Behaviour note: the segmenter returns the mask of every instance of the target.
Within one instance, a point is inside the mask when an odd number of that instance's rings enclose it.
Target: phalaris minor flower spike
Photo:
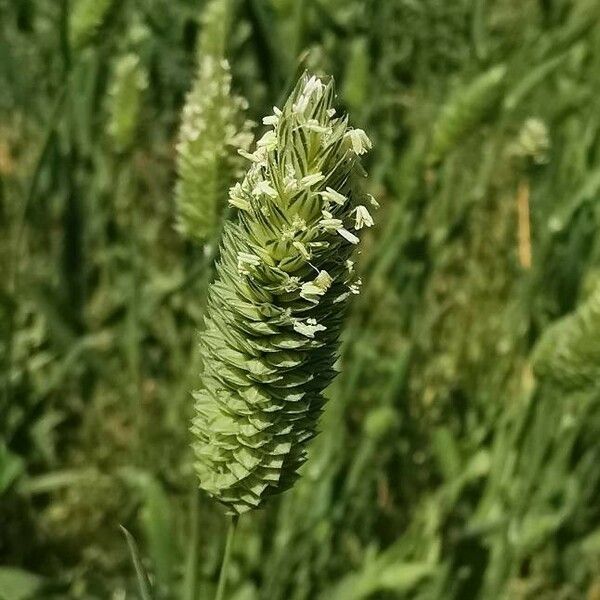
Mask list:
[[[368,206],[376,206],[375,200],[361,190],[365,175],[358,158],[372,146],[365,132],[348,126],[347,118],[335,115],[333,82],[303,75],[284,107],[263,120],[270,127],[251,154],[241,151],[251,163],[244,179],[230,190],[230,203],[239,209],[236,220],[225,224],[216,278],[209,291],[205,328],[201,336],[203,361],[201,389],[195,393],[195,415],[192,426],[196,466],[201,488],[239,514],[260,506],[270,496],[290,487],[306,458],[307,444],[316,434],[317,420],[324,406],[323,392],[334,376],[340,329],[350,296],[360,291],[351,257],[361,234],[372,222]]]
[[[244,116],[246,100],[231,93],[232,79],[229,64],[225,58],[231,9],[230,0],[211,0],[204,12],[203,27],[198,49],[198,70],[192,88],[187,97],[183,112],[178,145],[176,199],[178,210],[177,227],[183,235],[200,243],[204,243],[218,231],[226,191],[234,180],[243,173],[243,161],[236,151],[240,148],[247,149],[252,141],[251,124]]]

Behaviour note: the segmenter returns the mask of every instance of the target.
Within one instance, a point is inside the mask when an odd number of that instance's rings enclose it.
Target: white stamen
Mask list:
[[[259,182],[252,191],[252,195],[255,196],[265,195],[273,198],[277,198],[277,192],[268,182],[263,180]]]
[[[261,163],[263,159],[255,154],[250,153],[242,149],[238,149],[238,154],[239,154],[243,157],[255,163]]]
[[[362,129],[352,129],[344,134],[344,138],[349,139],[352,146],[353,152],[357,155],[362,155],[372,148],[372,143],[366,134]]]
[[[356,245],[360,242],[359,238],[344,228],[341,228],[336,231],[342,236],[342,237],[351,243]]]
[[[311,174],[304,177],[300,180],[300,186],[304,188],[313,186],[320,182],[324,179],[324,174],[320,173]]]
[[[355,229],[358,230],[362,229],[363,226],[369,227],[373,226],[374,223],[372,218],[366,207],[363,205],[358,205],[355,210],[356,215],[355,218]]]
[[[320,192],[320,194],[324,200],[333,202],[341,206],[343,206],[347,200],[347,197],[338,192],[331,187],[327,187],[325,192]]]
[[[310,254],[303,243],[298,241],[294,241],[292,245],[297,249],[304,259],[309,260],[310,260]]]
[[[304,322],[298,319],[294,321],[293,328],[295,331],[310,338],[314,338],[315,333],[326,330],[326,327],[322,325],[317,323],[315,319],[308,319]]]
[[[260,260],[258,256],[249,253],[239,252],[238,255],[238,262],[237,266],[238,268],[238,272],[242,275],[250,275],[256,266],[260,265]]]
[[[279,118],[277,115],[270,115],[263,118],[262,121],[264,125],[270,125],[275,126],[278,124]]]
[[[257,145],[258,148],[265,148],[267,152],[275,149],[277,145],[277,137],[274,131],[270,130],[264,134],[262,138],[258,140]]]

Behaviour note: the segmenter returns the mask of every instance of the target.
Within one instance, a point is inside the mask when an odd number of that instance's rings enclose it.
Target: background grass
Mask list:
[[[338,378],[303,477],[293,490],[241,521],[233,549],[230,596],[236,600],[483,599],[600,599],[600,393],[600,320],[592,309],[600,273],[600,2],[584,0],[238,0],[229,45],[234,90],[247,98],[255,122],[280,101],[303,68],[335,75],[342,105],[376,143],[368,165],[381,210],[359,260],[364,284],[346,328]],[[200,324],[209,266],[202,251],[175,232],[174,149],[180,112],[195,69],[195,49],[204,3],[199,0],[0,0],[0,599],[5,600],[138,598],[135,574],[118,524],[125,524],[137,540],[157,598],[212,599],[225,538],[222,508],[195,491],[188,431],[198,360],[194,339]],[[119,92],[114,79],[132,54],[139,70]],[[561,320],[582,304],[592,317]],[[114,134],[117,122],[129,135],[125,143]]]

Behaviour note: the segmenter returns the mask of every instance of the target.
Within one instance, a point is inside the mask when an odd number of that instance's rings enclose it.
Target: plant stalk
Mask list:
[[[182,600],[196,600],[198,597],[198,573],[200,542],[199,522],[200,502],[200,492],[197,486],[192,490],[190,512],[190,528],[191,532],[186,561],[186,565],[183,584]]]
[[[239,517],[240,516],[236,515],[231,517],[228,530],[224,554],[220,572],[216,596],[215,595],[215,600],[224,600],[225,596],[224,597],[227,579],[227,573],[230,559],[233,540]]]

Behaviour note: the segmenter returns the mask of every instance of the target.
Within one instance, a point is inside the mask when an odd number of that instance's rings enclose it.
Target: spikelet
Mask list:
[[[231,95],[231,77],[229,65],[225,58],[225,51],[229,13],[229,1],[213,0],[205,9],[203,34],[200,40],[197,75],[184,107],[179,137],[177,166],[178,178],[175,192],[178,211],[177,227],[182,234],[201,243],[216,233],[228,189],[236,176],[240,175],[242,164],[236,149],[248,149],[252,139],[250,122],[244,120],[245,100]]]
[[[433,125],[431,143],[428,158],[429,165],[441,161],[452,148],[469,134],[480,122],[498,99],[502,88],[506,73],[506,67],[502,65],[497,65],[477,77],[465,87],[458,90],[441,109],[438,117]]]
[[[597,285],[592,294],[579,307],[573,314],[564,317],[549,327],[542,336],[533,353],[533,369],[537,377],[552,384],[564,392],[572,392],[591,388],[600,385],[600,285]]]
[[[117,151],[125,151],[133,144],[138,125],[143,93],[148,84],[147,73],[136,54],[130,53],[119,58],[116,62],[109,91],[108,102],[109,121],[108,126],[108,132]]]
[[[264,119],[264,123],[272,126],[258,142],[254,154],[241,151],[252,163],[243,181],[230,189],[230,203],[239,209],[237,219],[225,225],[216,278],[209,291],[205,331],[200,335],[203,360],[202,389],[195,393],[195,416],[192,426],[197,472],[201,487],[238,514],[260,506],[270,496],[288,488],[297,477],[297,469],[305,462],[307,443],[315,436],[317,420],[323,408],[323,391],[332,380],[340,330],[349,297],[360,290],[351,257],[363,229],[373,223],[367,204],[377,205],[373,198],[360,191],[364,172],[357,157],[370,149],[371,144],[363,130],[349,128],[345,117],[335,118],[333,85],[304,74],[282,110]]]
[[[69,38],[71,47],[75,50],[80,49],[92,41],[92,40],[105,21],[115,0],[76,0],[70,12],[69,25]]]

